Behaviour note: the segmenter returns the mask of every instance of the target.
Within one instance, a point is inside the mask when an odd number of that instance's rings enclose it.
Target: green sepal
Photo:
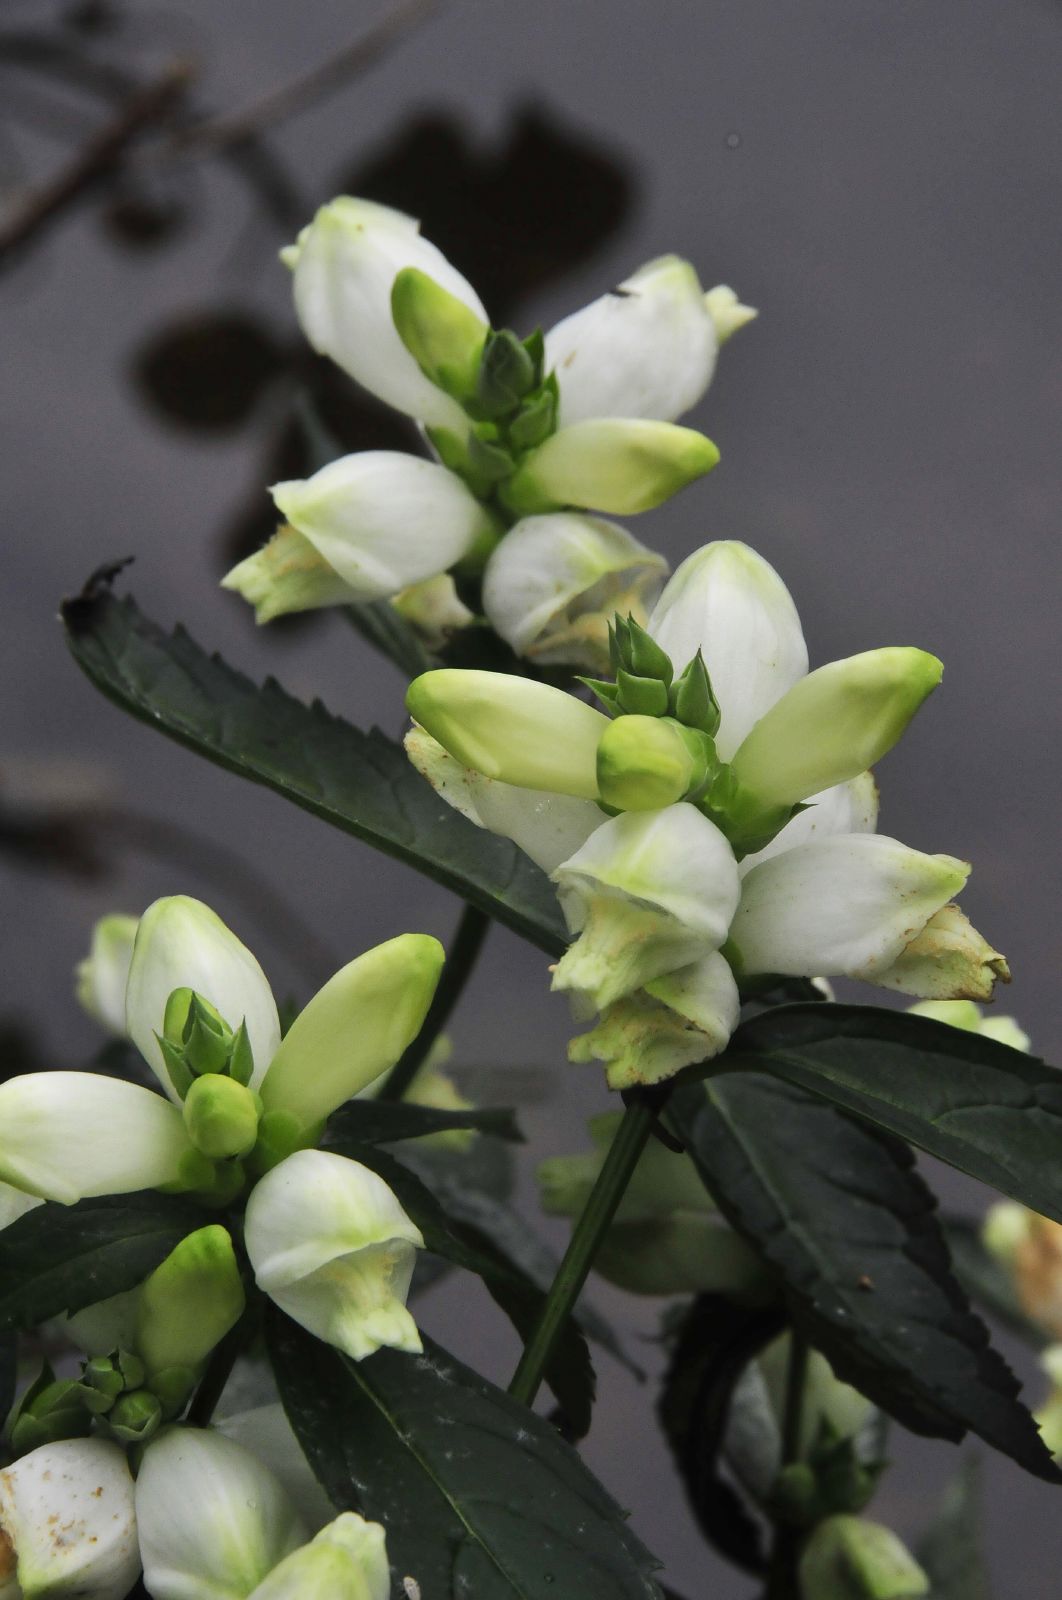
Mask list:
[[[127,1389],[135,1389],[140,1387],[144,1384],[146,1375],[143,1361],[136,1355],[129,1351],[119,1349],[115,1356],[110,1359],[115,1362]]]
[[[533,363],[533,381],[532,388],[542,385],[545,356],[545,337],[541,328],[537,328],[522,341],[523,347]],[[556,390],[556,385],[554,380],[554,393]]]
[[[207,1006],[197,993],[193,993],[184,1035],[184,1051],[187,1064],[195,1076],[211,1075],[222,1072],[227,1064],[232,1043],[232,1032]]]
[[[82,1370],[82,1383],[98,1397],[99,1404],[94,1400],[86,1401],[94,1412],[108,1409],[127,1386],[124,1376],[116,1367],[111,1357],[96,1357],[84,1362]]]
[[[180,1099],[184,1100],[195,1077],[185,1061],[182,1047],[171,1042],[164,1034],[156,1033],[155,1037],[160,1047],[166,1069],[174,1089]]]
[[[253,1054],[244,1019],[233,1039],[228,1064],[228,1075],[238,1083],[245,1087],[249,1086],[254,1072]]]
[[[164,1010],[162,1033],[168,1040],[177,1045],[183,1044],[193,996],[193,989],[183,986],[174,989],[169,995]]]
[[[595,679],[585,676],[577,675],[576,680],[590,690],[601,703],[608,714],[614,716],[620,713],[618,690],[616,684],[605,680]]]
[[[500,418],[514,411],[525,396],[536,387],[539,377],[534,356],[510,329],[489,332],[485,343],[476,382],[476,405],[486,418]]]
[[[543,388],[542,392],[532,401],[521,408],[508,427],[508,438],[513,449],[520,452],[532,450],[543,443],[556,429],[557,415],[557,399],[549,388]]]
[[[657,678],[670,688],[674,675],[673,665],[668,654],[632,616],[628,615],[625,627],[625,639],[626,659],[621,663],[627,670],[640,677]]]
[[[617,672],[617,688],[620,707],[624,713],[659,717],[667,714],[669,705],[668,689],[665,683],[656,677],[637,676],[620,667]]]
[[[8,1421],[7,1431],[13,1453],[22,1455],[42,1445],[68,1438],[83,1437],[90,1431],[92,1418],[89,1402],[94,1396],[78,1379],[55,1380],[51,1367],[45,1363],[40,1374],[15,1407]]]
[[[266,1111],[260,1120],[257,1144],[250,1158],[250,1165],[255,1174],[264,1174],[296,1151],[316,1143],[316,1130],[307,1130],[296,1117],[282,1110]]]
[[[717,733],[720,722],[720,708],[713,692],[709,675],[700,649],[671,686],[669,702],[672,715],[679,721],[712,737]]]
[[[156,1433],[163,1420],[162,1406],[156,1395],[146,1388],[123,1394],[107,1417],[108,1428],[115,1438],[126,1444],[143,1444]]]
[[[512,475],[515,464],[511,456],[502,444],[482,438],[478,433],[474,432],[469,435],[468,448],[470,466],[480,479],[489,484],[498,483]]]

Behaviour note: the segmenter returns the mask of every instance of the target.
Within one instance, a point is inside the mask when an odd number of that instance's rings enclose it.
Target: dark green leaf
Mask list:
[[[931,1600],[992,1600],[983,1545],[984,1514],[980,1483],[981,1474],[979,1460],[973,1455],[966,1458],[946,1492],[936,1518],[916,1547],[916,1555],[931,1581]]]
[[[835,1110],[817,1097],[763,1074],[742,1071],[679,1088],[668,1112],[726,1217],[759,1249],[783,1279],[794,1316],[842,1377],[914,1431],[958,1441],[969,1429],[1040,1477],[1061,1481],[1031,1417],[1017,1399],[1019,1383],[990,1344],[986,1328],[971,1310],[953,1275],[931,1192],[917,1174],[907,1146]]]
[[[834,1005],[784,1006],[755,1018],[738,1029],[722,1062],[727,1069],[748,1069],[770,1073],[851,1111],[1062,1223],[1062,1073],[1031,1056],[1000,1043],[924,1017],[876,1008]]]
[[[168,636],[140,613],[131,599],[117,600],[96,582],[62,608],[69,644],[77,662],[100,690],[128,712],[231,771],[272,788],[304,808],[420,870],[553,955],[561,954],[567,941],[555,895],[544,874],[508,841],[479,829],[443,802],[409,763],[401,747],[376,730],[366,734],[330,714],[319,702],[306,707],[269,679],[261,688],[216,657],[208,657],[181,628]]]
[[[502,1108],[468,1109],[446,1111],[405,1101],[385,1102],[367,1099],[351,1101],[334,1114],[329,1123],[327,1137],[332,1143],[352,1142],[366,1144],[388,1143],[423,1137],[452,1130],[473,1130],[512,1142],[524,1142],[512,1110]]]
[[[0,1334],[0,1427],[10,1411],[14,1401],[17,1382],[17,1339],[13,1333]]]
[[[424,1237],[426,1249],[479,1276],[493,1299],[514,1325],[522,1341],[526,1341],[541,1309],[544,1294],[536,1283],[483,1233],[470,1228],[448,1213],[438,1199],[408,1167],[374,1146],[360,1146],[352,1142],[330,1142],[331,1147],[371,1168],[384,1178]],[[569,1319],[547,1366],[545,1377],[561,1408],[566,1430],[573,1438],[582,1437],[589,1429],[595,1390],[595,1375],[586,1341],[573,1320]]]
[[[731,1484],[720,1474],[719,1462],[734,1385],[749,1361],[780,1331],[786,1319],[776,1308],[740,1307],[720,1296],[702,1295],[691,1303],[682,1320],[664,1378],[657,1411],[698,1524],[709,1543],[743,1570],[759,1574],[766,1569],[760,1528]]]
[[[83,1200],[70,1207],[49,1203],[30,1211],[0,1233],[0,1330],[27,1328],[64,1312],[73,1312],[138,1285],[189,1232],[202,1225],[205,1213],[187,1202],[150,1191],[138,1194]]]
[[[1011,1278],[1001,1263],[986,1250],[981,1239],[980,1223],[964,1217],[948,1217],[945,1221],[945,1232],[956,1275],[966,1292],[1008,1328],[1037,1349],[1041,1349],[1050,1342],[1047,1334],[1026,1315],[1020,1304]]]
[[[343,609],[352,625],[363,638],[391,660],[405,676],[411,679],[437,665],[437,661],[423,646],[415,632],[389,601],[351,603]]]
[[[651,1575],[656,1565],[628,1528],[623,1513],[549,1424],[428,1341],[422,1358],[383,1349],[357,1365],[312,1338],[278,1315],[271,1316],[271,1352],[284,1406],[312,1468],[337,1508],[355,1506],[363,1515],[386,1525],[397,1600],[404,1575],[413,1576],[426,1600],[658,1600],[661,1592]]]

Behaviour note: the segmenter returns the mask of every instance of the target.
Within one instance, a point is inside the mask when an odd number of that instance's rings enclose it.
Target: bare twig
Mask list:
[[[31,239],[100,181],[110,176],[123,159],[128,146],[150,125],[166,116],[181,99],[193,74],[191,63],[177,60],[154,80],[130,96],[114,117],[101,128],[50,181],[29,193],[0,229],[0,261]]]

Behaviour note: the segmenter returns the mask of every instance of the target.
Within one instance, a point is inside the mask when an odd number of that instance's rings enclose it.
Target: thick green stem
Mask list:
[[[621,1122],[572,1237],[509,1386],[509,1394],[529,1406],[533,1403],[553,1349],[572,1311],[604,1237],[652,1131],[663,1098],[658,1094],[640,1094],[630,1096]]]
[[[807,1339],[793,1326],[790,1331],[790,1342],[782,1423],[782,1442],[781,1463],[784,1468],[800,1460],[804,1399],[810,1350]],[[799,1529],[788,1523],[781,1522],[776,1525],[772,1548],[765,1600],[799,1600],[799,1584],[797,1566],[801,1535]]]
[[[396,1102],[402,1099],[449,1018],[473,969],[492,919],[476,907],[466,904],[449,950],[440,981],[420,1032],[404,1053],[385,1082],[377,1098],[382,1102]]]

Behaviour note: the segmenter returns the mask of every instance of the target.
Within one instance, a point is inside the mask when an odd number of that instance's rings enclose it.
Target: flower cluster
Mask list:
[[[511,676],[454,669],[427,672],[412,683],[406,701],[416,724],[406,743],[412,760],[444,797],[480,825],[511,838],[552,876],[574,942],[553,971],[553,986],[570,994],[579,1017],[601,1014],[594,1030],[572,1042],[571,1059],[603,1059],[613,1088],[657,1081],[724,1048],[738,1016],[739,983],[765,975],[849,976],[928,999],[987,998],[1007,967],[953,904],[970,870],[953,856],[925,854],[876,833],[877,793],[869,768],[889,751],[942,674],[939,661],[919,649],[885,647],[809,671],[806,646],[792,598],[774,569],[743,543],[716,542],[691,555],[671,578],[645,627],[618,617],[610,633],[612,679],[586,680],[605,708],[603,712],[558,689]]]
[[[457,627],[474,615],[457,596],[453,576],[515,652],[545,664],[603,665],[608,617],[616,610],[644,614],[667,574],[666,562],[618,525],[592,513],[633,514],[652,508],[715,466],[719,455],[711,441],[674,421],[698,402],[712,380],[719,344],[754,314],[723,286],[705,294],[690,263],[671,256],[644,265],[614,290],[542,333],[520,339],[508,329],[494,330],[474,289],[405,215],[381,205],[344,196],[324,206],[283,256],[293,274],[296,311],[309,341],[366,389],[417,423],[435,459],[391,451],[360,452],[328,463],[308,480],[277,484],[271,491],[284,523],[266,547],[234,568],[224,581],[251,601],[261,622],[286,612],[363,600],[392,599],[414,624]]]

